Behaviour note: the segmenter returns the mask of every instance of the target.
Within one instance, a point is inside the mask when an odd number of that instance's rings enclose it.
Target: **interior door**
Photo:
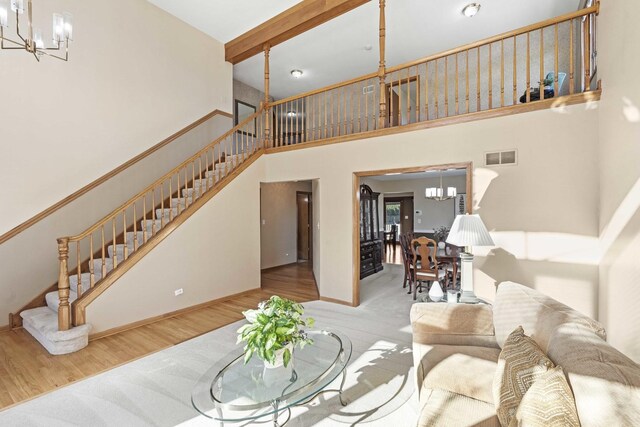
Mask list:
[[[401,228],[403,231],[403,233],[410,232],[414,232],[414,217],[413,213],[414,203],[413,197],[406,197],[402,199],[401,208]]]
[[[299,261],[307,261],[311,259],[311,193],[297,192],[296,196],[297,198],[297,257]]]

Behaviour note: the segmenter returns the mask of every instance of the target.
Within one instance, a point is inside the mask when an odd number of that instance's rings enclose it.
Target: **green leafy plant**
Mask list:
[[[304,327],[313,327],[315,320],[310,317],[303,319],[304,310],[302,305],[293,301],[273,295],[269,300],[261,302],[257,309],[244,311],[243,314],[249,323],[244,325],[237,331],[238,335],[237,344],[245,341],[245,349],[244,364],[248,363],[254,355],[272,364],[275,362],[278,350],[284,349],[283,360],[285,368],[290,363],[292,355],[289,345],[293,348],[297,345],[301,348],[314,342],[306,335]]]
[[[444,226],[439,226],[441,227],[436,228],[434,233],[434,237],[437,242],[445,242],[450,230],[448,227]]]

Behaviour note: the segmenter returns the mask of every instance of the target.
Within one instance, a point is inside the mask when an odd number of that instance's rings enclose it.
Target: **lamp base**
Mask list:
[[[463,291],[458,302],[463,303],[475,304],[480,302],[479,298],[477,298],[477,297],[473,291]]]

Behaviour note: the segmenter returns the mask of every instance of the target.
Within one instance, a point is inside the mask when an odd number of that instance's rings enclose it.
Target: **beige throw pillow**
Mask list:
[[[496,413],[502,426],[509,426],[511,419],[515,417],[519,405],[523,397],[534,382],[555,366],[552,362],[537,345],[534,340],[524,334],[524,329],[520,326],[508,336],[499,355],[498,366],[494,379],[493,388],[493,394],[496,407]]]
[[[574,398],[561,367],[557,367],[544,374],[531,386],[522,399],[515,416],[511,420],[510,427],[579,427],[580,423],[578,417]]]

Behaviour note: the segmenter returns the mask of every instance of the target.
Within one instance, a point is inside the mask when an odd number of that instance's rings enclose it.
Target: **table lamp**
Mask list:
[[[460,247],[464,247],[464,252],[460,252],[461,266],[461,286],[462,294],[460,298],[460,302],[465,303],[477,303],[479,300],[474,293],[473,278],[473,255],[470,250],[474,246],[495,246],[493,241],[485,225],[477,214],[471,215],[467,214],[465,215],[458,215],[455,219],[448,236],[445,242]]]

